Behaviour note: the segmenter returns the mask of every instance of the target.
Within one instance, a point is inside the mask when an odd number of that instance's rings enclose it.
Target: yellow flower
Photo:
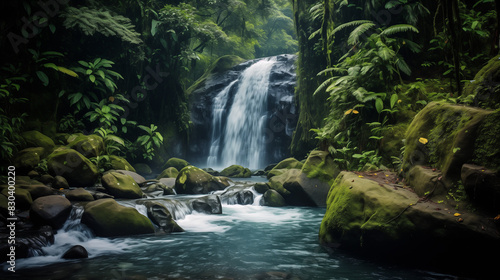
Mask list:
[[[457,217],[462,215],[459,213],[455,213],[454,216]]]
[[[365,176],[360,175],[357,177],[362,178]]]
[[[421,137],[420,139],[419,137],[419,142],[425,145],[426,144],[428,143],[428,139]]]
[[[359,112],[357,110],[353,109],[350,109],[346,111],[345,110],[344,115],[348,115],[352,113],[354,114],[358,114]]]

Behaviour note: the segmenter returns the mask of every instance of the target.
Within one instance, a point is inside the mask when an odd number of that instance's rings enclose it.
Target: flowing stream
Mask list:
[[[233,205],[234,201],[223,200],[223,214],[215,215],[208,215],[182,209],[177,222],[186,231],[181,233],[110,238],[95,237],[80,221],[83,208],[75,207],[70,218],[64,227],[55,236],[55,243],[43,249],[43,255],[18,260],[16,275],[9,275],[14,279],[218,279],[392,279],[454,279],[448,276],[372,263],[365,260],[360,260],[340,252],[329,254],[320,246],[317,239],[319,227],[325,208],[290,207],[276,208],[259,206],[260,195],[251,189],[255,197],[252,205]],[[84,246],[89,251],[89,259],[70,261],[61,259],[61,255],[72,246],[77,244]],[[142,205],[136,204],[134,200],[124,200],[118,202],[124,205],[136,207],[142,214],[146,213]]]

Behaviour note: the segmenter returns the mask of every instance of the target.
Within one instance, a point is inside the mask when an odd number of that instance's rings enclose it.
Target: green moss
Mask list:
[[[408,218],[403,215],[399,218],[398,216],[408,205],[416,202],[409,198],[399,194],[387,187],[381,187],[377,182],[366,179],[358,178],[357,174],[346,172],[342,172],[335,180],[332,184],[328,197],[327,204],[327,209],[320,228],[320,240],[327,243],[340,242],[349,247],[363,247],[364,242],[370,242],[369,246],[373,246],[376,240],[396,240],[402,237],[406,233],[414,229],[414,225]]]
[[[463,95],[466,96],[471,95],[475,96],[475,100],[480,107],[485,108],[498,108],[500,105],[500,86],[497,81],[500,76],[500,55],[491,59],[486,66],[483,67],[476,75],[472,81],[466,84],[463,91]]]
[[[157,176],[157,179],[164,178],[176,178],[178,176],[179,172],[175,167],[170,167],[164,170],[163,170],[161,174]]]
[[[177,170],[181,170],[187,166],[189,166],[189,163],[185,160],[178,158],[173,157],[168,160],[163,167],[165,169],[172,167],[176,168]]]
[[[499,134],[500,128],[500,111],[498,111],[486,117],[483,122],[478,129],[477,135],[476,139],[474,143],[473,163],[492,169],[500,169],[500,138]]]
[[[461,165],[471,160],[473,151],[473,144],[476,137],[476,131],[478,126],[481,122],[491,111],[470,107],[449,104],[442,102],[431,102],[423,110],[419,112],[410,125],[406,134],[406,146],[403,161],[404,171],[407,172],[413,165],[431,165],[441,170],[445,176],[454,180],[458,180],[460,176]]]
[[[104,199],[88,203],[85,207],[84,213],[82,217],[82,222],[88,226],[99,236],[119,236],[137,234],[141,234],[154,233],[154,227],[151,221],[146,217],[141,214],[134,208],[127,207],[120,205],[112,199]]]
[[[251,177],[251,171],[247,168],[245,168],[239,165],[232,165],[228,167],[221,171],[220,175],[222,176],[236,178],[246,178]]]
[[[340,171],[332,156],[327,152],[323,151],[313,150],[309,155],[307,159],[302,168],[302,172],[306,174],[308,178],[316,178],[325,182],[329,182],[337,177]]]
[[[125,170],[129,171],[136,172],[135,168],[124,158],[112,155],[110,157],[109,155],[111,166],[112,164],[113,169],[118,170]]]
[[[303,167],[303,163],[292,157],[283,160],[280,162],[272,169],[268,172],[267,176],[268,180],[269,178],[283,174],[288,169],[300,169]]]

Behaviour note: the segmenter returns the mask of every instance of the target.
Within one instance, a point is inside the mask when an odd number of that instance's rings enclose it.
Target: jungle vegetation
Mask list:
[[[86,0],[64,1],[2,0],[0,94],[0,152],[3,166],[12,161],[16,154],[23,146],[22,131],[37,129],[52,137],[59,133],[100,134],[108,145],[107,154],[123,156],[130,160],[162,162],[177,152],[183,153],[176,143],[188,143],[190,123],[186,90],[218,58],[224,55],[236,55],[248,59],[287,53],[298,53],[298,85],[296,89],[296,100],[300,114],[291,149],[291,154],[301,159],[310,150],[317,147],[331,152],[344,169],[359,169],[368,164],[397,165],[401,143],[394,144],[390,152],[382,151],[395,135],[401,134],[412,117],[429,102],[443,99],[456,103],[473,104],[474,96],[461,96],[462,88],[489,59],[498,53],[498,0],[362,0],[165,0],[116,0],[106,1]]]

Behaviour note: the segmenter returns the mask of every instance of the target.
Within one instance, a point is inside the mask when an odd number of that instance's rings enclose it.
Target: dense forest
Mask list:
[[[160,184],[160,178],[174,178],[175,189],[168,193],[206,194],[232,186],[226,177],[264,176],[269,180],[261,193],[269,206],[327,206],[319,234],[322,245],[335,248],[340,243],[356,252],[384,250],[394,251],[393,259],[403,258],[402,250],[413,250],[439,241],[441,252],[425,264],[433,266],[435,259],[461,253],[451,247],[464,236],[473,241],[463,249],[470,256],[477,247],[499,248],[500,206],[500,136],[500,100],[498,96],[500,75],[500,0],[122,0],[7,0],[0,3],[0,141],[1,215],[7,217],[8,173],[13,167],[22,184],[51,186],[49,193],[63,194],[75,188],[97,189],[118,198],[146,198],[139,188],[133,195],[108,190],[107,176],[118,170],[134,171]],[[296,116],[286,151],[281,161],[255,171],[239,165],[226,172],[196,168],[187,162],[196,150],[190,148],[205,131],[196,131],[192,112],[196,91],[210,78],[236,69],[245,63],[284,54],[295,55],[293,105]],[[393,191],[412,191],[386,205],[389,194],[345,198],[367,177]],[[441,222],[439,215],[427,211],[455,209],[439,231],[430,229]],[[40,195],[40,189],[29,196],[19,211],[28,209]],[[414,209],[425,212],[430,221],[421,228],[417,221],[425,220]],[[208,182],[188,190],[188,180]],[[139,181],[134,177],[135,182],[145,190],[150,180]],[[465,274],[475,277],[476,270],[463,268]],[[460,212],[471,211],[465,224]],[[239,204],[246,199],[242,191],[237,200]],[[175,232],[178,226],[174,223],[166,232]],[[440,266],[449,273],[453,265]],[[151,233],[148,229],[130,234]],[[63,174],[62,183],[53,178]],[[23,190],[15,198],[22,201]],[[82,222],[92,220],[83,214]],[[454,229],[458,223],[467,229]],[[311,192],[307,184],[319,189]],[[102,231],[100,236],[115,236]],[[484,266],[492,264],[480,258]]]
[[[354,169],[368,162],[390,166],[401,147],[397,145],[382,151],[385,143],[399,137],[414,114],[432,101],[445,99],[455,103],[474,104],[491,107],[478,96],[468,94],[462,90],[485,63],[497,53],[498,43],[497,19],[494,1],[282,1],[116,1],[104,3],[97,1],[50,1],[43,5],[35,1],[7,1],[3,4],[2,39],[2,158],[4,167],[24,145],[19,132],[35,129],[53,137],[57,134],[82,132],[86,134],[97,133],[106,140],[108,154],[123,156],[134,162],[164,161],[174,155],[182,157],[189,140],[190,121],[187,89],[222,55],[235,55],[247,59],[299,52],[296,104],[300,109],[300,117],[290,149],[292,155],[302,159],[307,152],[317,146],[333,153],[345,168]],[[105,165],[106,158],[96,160]]]

